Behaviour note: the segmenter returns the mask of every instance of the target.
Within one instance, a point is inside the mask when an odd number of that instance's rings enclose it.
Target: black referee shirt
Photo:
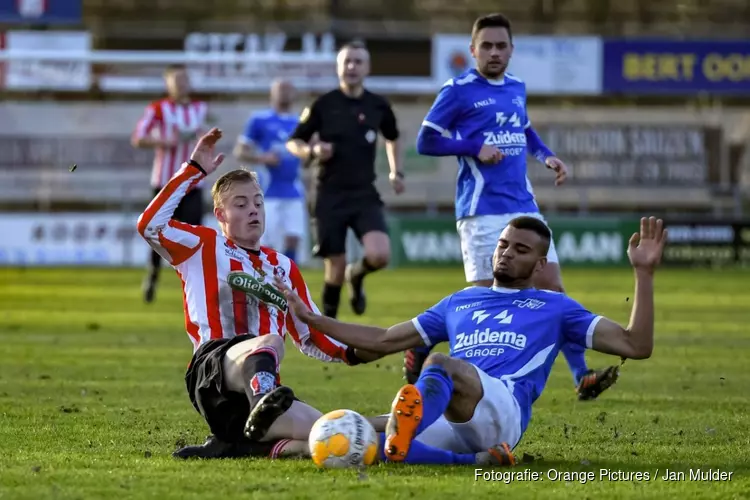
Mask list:
[[[365,90],[359,98],[353,98],[336,89],[317,98],[310,107],[304,109],[300,117],[300,122],[289,139],[299,139],[306,142],[317,132],[321,141],[331,143],[333,151],[331,159],[320,163],[317,176],[319,188],[325,190],[331,189],[363,190],[371,187],[376,178],[375,163],[378,132],[387,140],[394,141],[399,137],[396,118],[388,101],[383,97]]]

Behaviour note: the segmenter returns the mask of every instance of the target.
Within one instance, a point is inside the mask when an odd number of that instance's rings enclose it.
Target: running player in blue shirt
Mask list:
[[[552,235],[545,223],[536,217],[523,216],[511,220],[499,237],[492,261],[494,280],[493,287],[470,287],[449,296],[412,320],[385,328],[343,323],[311,312],[290,289],[278,282],[296,316],[311,327],[351,347],[385,355],[420,346],[450,342],[450,357],[439,352],[430,355],[416,383],[403,386],[394,400],[385,435],[381,435],[382,459],[421,464],[515,464],[512,451],[526,430],[531,417],[533,403],[541,396],[555,359],[562,345],[569,343],[624,358],[649,359],[653,349],[654,319],[654,271],[660,262],[667,235],[661,220],[642,218],[639,232],[631,237],[627,252],[635,273],[635,297],[628,326],[624,327],[592,312],[562,293],[536,289],[533,284],[546,267]]]
[[[264,165],[268,170],[270,181],[264,190],[266,213],[266,229],[263,244],[283,253],[292,260],[296,260],[298,245],[305,232],[306,226],[304,188],[300,180],[300,160],[287,152],[285,144],[298,123],[298,115],[290,113],[295,97],[295,90],[291,83],[281,78],[272,83],[270,95],[271,109],[259,111],[249,118],[243,134],[239,137],[234,152],[235,157],[241,161]]]
[[[523,81],[506,72],[513,50],[511,25],[508,19],[499,13],[478,18],[473,25],[471,51],[476,61],[476,67],[445,83],[424,120],[417,141],[418,153],[430,156],[456,156],[459,164],[455,208],[467,281],[479,286],[491,286],[493,278],[491,264],[492,256],[498,236],[511,219],[524,214],[545,221],[540,213],[527,174],[527,151],[556,173],[556,185],[563,184],[568,168],[545,145],[531,126],[526,107],[526,87]],[[566,343],[561,349],[572,371],[580,400],[593,399],[615,382],[619,373],[617,365],[599,371],[588,369],[583,349],[573,343]],[[553,241],[547,257],[548,264],[534,283],[537,288],[564,292],[556,250]],[[408,351],[405,357],[405,370],[407,381],[415,380],[431,348]]]

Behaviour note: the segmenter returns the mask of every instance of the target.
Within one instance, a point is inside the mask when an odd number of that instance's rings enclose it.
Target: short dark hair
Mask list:
[[[521,216],[511,220],[508,225],[516,229],[533,231],[543,240],[544,244],[543,255],[546,255],[552,239],[552,234],[550,229],[545,222],[534,217],[526,216]]]
[[[508,31],[509,38],[512,42],[512,33],[511,22],[505,15],[498,13],[493,13],[477,18],[473,25],[471,36],[472,41],[474,41],[478,35],[480,31],[486,28],[495,27],[504,28]]]
[[[164,71],[164,75],[168,75],[177,72],[186,70],[186,66],[184,64],[174,63],[176,64],[171,64],[166,67]]]
[[[367,50],[367,48],[366,44],[363,40],[359,39],[355,39],[348,42],[341,46],[340,51],[342,51],[348,49],[362,49]]]

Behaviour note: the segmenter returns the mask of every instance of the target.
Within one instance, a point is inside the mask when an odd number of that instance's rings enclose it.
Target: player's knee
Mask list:
[[[379,269],[387,267],[390,261],[390,251],[387,249],[381,249],[377,251],[372,251],[366,254],[365,257],[368,263],[374,268]]]
[[[427,357],[425,362],[423,366],[425,368],[429,366],[434,366],[438,367],[447,368],[451,360],[451,358],[445,354],[437,352],[433,352]]]
[[[285,346],[283,338],[279,335],[265,335],[258,337],[258,342],[256,345],[255,350],[262,348],[269,348],[275,351],[279,362],[280,363],[284,355]]]

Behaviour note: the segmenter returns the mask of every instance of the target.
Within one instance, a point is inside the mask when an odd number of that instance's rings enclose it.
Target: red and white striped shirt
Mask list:
[[[284,313],[240,291],[233,290],[227,282],[227,275],[232,271],[243,271],[255,276],[262,281],[271,281],[275,275],[282,278],[316,314],[320,312],[310,297],[309,290],[296,264],[285,256],[269,248],[262,247],[258,253],[246,251],[212,228],[191,225],[173,220],[172,215],[183,197],[206,176],[197,168],[186,163],[152,201],[138,220],[137,229],[150,246],[173,266],[182,280],[186,329],[195,351],[204,343],[212,339],[229,338],[247,333],[261,335],[272,334],[284,337],[289,333],[295,345],[306,355],[326,362],[341,361],[346,362],[346,346],[311,328],[296,318],[291,311]]]
[[[151,186],[157,188],[163,187],[189,158],[196,141],[184,141],[180,139],[180,133],[193,133],[197,140],[198,135],[207,130],[207,103],[202,101],[192,101],[188,103],[178,103],[168,97],[150,104],[139,121],[133,134],[134,140],[155,136],[157,139],[176,142],[176,147],[156,148],[151,178]]]

